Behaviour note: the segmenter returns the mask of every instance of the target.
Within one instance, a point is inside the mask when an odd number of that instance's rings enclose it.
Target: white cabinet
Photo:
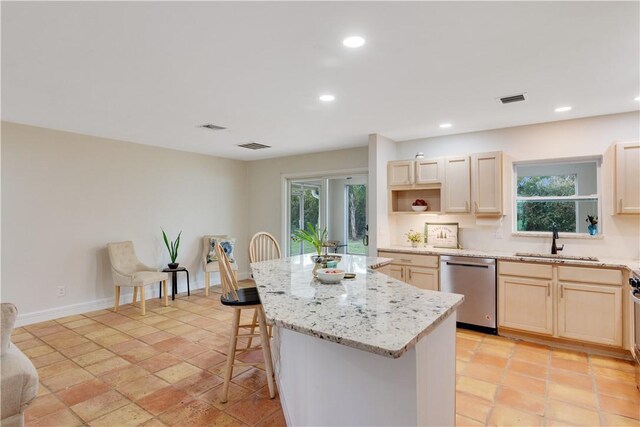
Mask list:
[[[479,216],[484,215],[501,215],[503,211],[503,179],[502,175],[503,167],[503,157],[501,152],[492,152],[472,155],[472,176],[471,180],[472,184],[472,196],[474,208],[474,213]]]
[[[388,163],[388,187],[408,186],[414,183],[414,161],[394,161]]]
[[[566,282],[558,282],[559,289],[558,312],[558,336],[582,341],[615,346],[622,346],[622,290],[620,286],[596,285]]]
[[[445,199],[443,211],[449,213],[466,213],[470,212],[470,163],[468,155],[459,157],[449,157],[445,159]]]
[[[444,175],[444,159],[423,159],[415,161],[415,184],[436,184],[442,182]]]
[[[551,292],[552,280],[521,277],[500,276],[498,282],[499,326],[537,333],[549,336],[553,334],[553,302]]]
[[[615,212],[618,214],[640,214],[640,142],[631,142],[629,143],[617,143],[615,148],[615,181],[616,207]]]
[[[408,254],[392,252],[379,252],[377,256],[387,258],[392,258],[393,262],[387,266],[390,268],[384,273],[391,277],[405,282],[421,289],[439,291],[439,257],[435,255]]]
[[[499,261],[498,266],[498,319],[499,327],[562,339],[610,346],[620,348],[623,344],[622,338],[623,334],[622,288],[623,276],[621,270],[572,266],[554,266],[545,264]]]

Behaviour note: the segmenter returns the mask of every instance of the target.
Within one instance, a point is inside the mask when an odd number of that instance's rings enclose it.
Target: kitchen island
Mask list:
[[[285,416],[289,425],[454,425],[455,401],[455,311],[464,298],[460,295],[421,290],[380,273],[372,269],[388,264],[392,259],[345,255],[337,267],[356,274],[356,278],[332,285],[323,284],[313,279],[313,265],[308,254],[289,258],[251,264],[256,283],[268,322],[275,326],[272,342],[274,369]]]

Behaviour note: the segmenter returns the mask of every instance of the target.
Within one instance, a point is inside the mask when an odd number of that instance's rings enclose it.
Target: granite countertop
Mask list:
[[[498,260],[506,260],[539,263],[545,263],[584,266],[626,269],[640,276],[640,260],[633,260],[609,258],[600,258],[596,261],[583,259],[570,259],[562,258],[562,254],[557,258],[550,254],[548,258],[529,257],[518,255],[512,252],[491,251],[464,249],[447,249],[427,247],[412,247],[395,245],[391,246],[378,248],[379,251],[383,251],[399,253],[463,256],[473,257],[494,258]]]
[[[460,305],[463,299],[462,295],[422,290],[370,269],[390,263],[391,259],[385,258],[344,255],[337,267],[357,274],[355,279],[346,279],[338,284],[323,284],[312,278],[313,265],[308,254],[281,259],[250,264],[268,322],[281,327],[329,341],[391,358],[400,357],[433,329]]]

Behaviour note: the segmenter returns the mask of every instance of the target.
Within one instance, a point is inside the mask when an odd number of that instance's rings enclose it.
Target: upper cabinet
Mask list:
[[[626,143],[617,143],[615,149],[615,183],[616,205],[615,212],[618,214],[640,214],[640,141]]]
[[[479,216],[490,215],[501,215],[503,211],[503,157],[502,152],[494,152],[490,153],[473,154],[471,160],[472,176],[471,180],[472,184],[472,194],[474,213]]]
[[[415,161],[415,184],[436,184],[442,182],[444,175],[444,159],[421,159]]]
[[[445,198],[443,211],[449,213],[466,213],[470,212],[470,163],[468,155],[458,157],[449,157],[444,160],[445,180]]]
[[[414,184],[414,161],[394,161],[388,163],[388,186],[391,187],[408,186]]]

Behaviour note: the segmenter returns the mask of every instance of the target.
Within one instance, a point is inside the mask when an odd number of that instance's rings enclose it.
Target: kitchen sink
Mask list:
[[[599,261],[597,257],[582,256],[578,256],[555,254],[551,254],[529,253],[523,253],[517,252],[519,253],[515,253],[515,256],[522,257],[536,258],[557,259],[575,260],[584,261]]]

